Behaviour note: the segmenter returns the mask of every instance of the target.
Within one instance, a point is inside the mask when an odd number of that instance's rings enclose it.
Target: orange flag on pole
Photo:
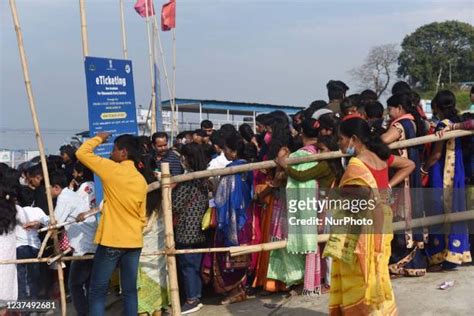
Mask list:
[[[161,25],[162,31],[168,31],[175,27],[176,21],[176,4],[175,0],[169,0],[171,1],[163,5],[162,9],[161,20]]]

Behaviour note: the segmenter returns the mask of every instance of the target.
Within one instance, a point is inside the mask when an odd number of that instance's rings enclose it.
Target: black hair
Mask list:
[[[289,123],[288,117],[285,112],[281,111],[273,111],[268,115],[272,117],[271,129],[272,133],[272,137],[271,141],[268,145],[268,151],[267,153],[268,159],[272,159],[276,158],[281,148],[287,146],[291,151],[292,144],[292,140]]]
[[[209,163],[212,159],[213,155],[217,154],[214,148],[211,144],[206,143],[206,144],[199,145],[202,147],[205,156],[206,164],[210,164]]]
[[[340,111],[344,114],[342,115],[347,115],[350,108],[357,108],[356,98],[351,98],[347,97],[349,98],[344,98],[340,104]]]
[[[324,128],[325,129],[332,130],[334,135],[335,134],[336,134],[338,130],[338,127],[340,123],[340,119],[333,113],[328,113],[321,115],[319,118],[320,126],[320,130]]]
[[[301,123],[302,128],[302,132],[306,137],[310,138],[314,138],[318,137],[319,131],[320,123],[318,120],[311,118],[307,118]]]
[[[210,140],[213,145],[215,145],[219,146],[222,150],[225,144],[225,138],[223,132],[220,130],[213,132],[210,137]]]
[[[225,140],[226,139],[229,137],[233,137],[232,136],[237,133],[237,131],[234,125],[230,124],[225,124],[221,126],[220,130]]]
[[[456,97],[451,91],[447,90],[441,90],[435,95],[433,104],[435,104],[437,115],[442,114],[443,118],[448,119],[452,122],[459,122],[460,120],[456,106]]]
[[[192,133],[195,134],[196,134],[201,137],[206,137],[208,136],[205,130],[201,129],[197,129]]]
[[[360,93],[360,103],[366,104],[374,101],[377,101],[378,97],[376,92],[370,89],[366,89]]]
[[[402,93],[400,94],[396,94],[390,97],[387,101],[387,106],[392,107],[396,107],[401,106],[405,111],[405,112],[410,114],[414,117],[415,121],[416,129],[416,135],[417,137],[426,135],[426,126],[420,114],[412,103],[412,93]]]
[[[412,90],[408,83],[404,81],[397,81],[392,87],[391,93],[394,94],[407,93],[411,93],[412,91]]]
[[[237,132],[237,130],[234,125],[230,124],[223,124],[220,129],[223,133],[228,133],[233,132],[233,133]]]
[[[415,106],[415,109],[418,105],[419,106],[421,99],[420,95],[417,92],[413,91],[410,93],[411,101],[414,108]]]
[[[35,200],[35,190],[34,190],[27,186],[21,186],[17,202],[21,207],[25,207],[32,206]]]
[[[181,156],[185,158],[189,168],[193,171],[201,171],[207,168],[208,160],[203,148],[200,144],[193,143],[183,145],[181,152]]]
[[[206,119],[207,120],[203,120],[200,125],[201,127],[201,129],[209,128],[213,128],[213,123],[211,121]]]
[[[33,165],[26,169],[26,174],[31,177],[34,177],[39,175],[43,176],[42,168],[41,164],[33,164]]]
[[[334,100],[336,99],[341,100],[345,97],[346,91],[350,89],[349,88],[344,82],[340,81],[330,80],[327,84],[326,86],[328,91],[328,96],[330,100]]]
[[[384,111],[384,107],[383,106],[380,102],[376,101],[372,101],[374,102],[367,103],[365,106],[365,112],[367,116],[367,118],[372,119],[379,118],[383,118]]]
[[[268,114],[260,114],[256,116],[255,119],[257,123],[263,124],[263,123],[265,119],[265,116]]]
[[[5,163],[0,163],[0,174],[1,174],[8,171],[11,168]]]
[[[126,149],[127,151],[127,159],[132,160],[136,164],[138,163],[141,155],[140,145],[137,137],[130,134],[119,135],[114,141],[115,146],[116,145],[119,150]]]
[[[0,235],[8,234],[14,230],[16,223],[16,208],[15,204],[18,198],[20,189],[19,177],[17,173],[11,172],[14,170],[4,170],[0,176]]]
[[[237,154],[237,158],[235,159],[246,159],[245,154],[245,144],[243,138],[237,133],[236,133],[231,137],[226,138],[225,143],[225,147],[229,148],[231,150],[236,152]]]
[[[474,84],[472,87],[471,85],[470,94],[474,94]]]
[[[323,100],[315,100],[309,105],[309,109],[310,108],[314,109],[314,111],[327,107],[327,102]]]
[[[139,145],[141,149],[148,153],[149,151],[150,153],[152,142],[151,144],[151,140],[149,136],[141,135],[143,136],[138,136]]]
[[[69,157],[73,162],[76,161],[76,157],[75,154],[77,149],[71,145],[67,144],[69,145],[64,145],[60,147],[60,155],[67,154]]]
[[[239,131],[240,135],[244,138],[245,141],[250,142],[251,142],[253,137],[255,136],[254,132],[252,128],[249,124],[245,123],[244,123],[239,126]]]
[[[149,184],[154,182],[158,180],[157,179],[153,171],[157,169],[156,161],[151,154],[144,154],[140,156],[140,161],[138,164],[137,170],[141,173],[148,185]],[[147,193],[147,197],[146,208],[147,216],[151,216],[152,212],[158,209],[160,202],[160,190],[155,190]]]
[[[318,137],[318,143],[324,144],[330,151],[338,151],[339,149],[338,140],[337,136],[333,134],[333,135],[322,136]],[[331,159],[327,160],[327,162],[332,171],[335,175],[336,181],[337,183],[341,179],[344,172],[344,170],[340,158],[334,158],[336,159]]]
[[[345,120],[343,120],[340,125],[340,133],[345,136],[348,137],[356,136],[367,148],[378,156],[382,160],[386,161],[390,156],[391,152],[388,146],[381,141],[380,137],[371,134],[369,125],[367,121],[361,118],[356,117]]]
[[[56,171],[58,172],[54,172],[49,175],[51,187],[58,186],[62,188],[63,189],[67,187],[68,185],[67,178],[64,172],[62,171]]]
[[[252,143],[246,143],[245,146],[243,156],[247,162],[251,163],[257,161],[258,153],[257,147]]]
[[[94,180],[93,173],[90,169],[85,166],[79,161],[78,160],[75,164],[73,169],[77,171],[78,173],[82,173],[83,175],[81,181],[77,181],[81,183],[78,184],[80,184],[84,182],[92,181]]]
[[[152,139],[152,144],[155,144],[155,140],[158,138],[165,138],[168,143],[168,137],[167,133],[163,132],[154,132],[156,133],[152,134],[151,141]]]

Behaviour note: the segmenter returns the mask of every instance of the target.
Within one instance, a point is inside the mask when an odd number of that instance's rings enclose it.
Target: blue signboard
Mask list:
[[[116,137],[123,134],[127,134],[138,135],[132,66],[131,60],[124,60],[94,57],[85,57],[85,69],[87,90],[89,125],[89,129],[91,137],[101,132],[108,132],[112,133],[112,137],[105,143],[96,148],[95,153],[100,156],[108,158],[113,148],[113,142]],[[96,202],[99,203],[102,198],[102,188],[99,180],[96,176],[95,180],[96,186]]]

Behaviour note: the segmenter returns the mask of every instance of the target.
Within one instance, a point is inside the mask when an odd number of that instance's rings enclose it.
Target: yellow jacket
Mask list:
[[[76,155],[80,162],[90,169],[101,178],[103,186],[104,198],[104,205],[95,238],[95,243],[105,246],[120,248],[139,248],[143,247],[143,228],[145,228],[147,184],[144,178],[138,171],[131,160],[127,160],[120,163],[95,155],[93,150],[102,143],[101,137],[94,137],[83,143],[81,147],[77,150]]]

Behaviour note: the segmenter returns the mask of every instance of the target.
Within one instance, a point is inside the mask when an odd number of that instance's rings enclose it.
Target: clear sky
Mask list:
[[[404,36],[414,31],[421,25],[435,21],[456,20],[474,23],[474,2],[470,0],[420,1],[375,0],[371,1],[265,0],[177,0],[177,98],[198,98],[299,105],[308,105],[313,99],[327,99],[325,84],[330,79],[343,79],[351,88],[350,93],[359,92],[357,84],[351,81],[348,70],[361,64],[372,46],[390,43],[400,44]],[[73,132],[87,129],[87,106],[81,40],[78,0],[16,0],[41,127],[45,130],[45,140],[48,151],[52,154]],[[1,22],[0,43],[1,48],[0,105],[0,148],[36,148],[34,135],[28,133],[32,126],[22,74],[15,33],[7,0],[1,0],[0,5]],[[122,58],[119,7],[119,0],[86,0],[90,56]],[[136,100],[138,104],[148,104],[150,97],[150,80],[146,29],[144,19],[138,16],[133,9],[134,1],[125,1],[125,15],[129,54],[133,62]],[[161,32],[168,67],[171,65],[171,32]],[[165,0],[153,0],[159,9]],[[163,98],[167,98],[167,89],[162,89]]]

